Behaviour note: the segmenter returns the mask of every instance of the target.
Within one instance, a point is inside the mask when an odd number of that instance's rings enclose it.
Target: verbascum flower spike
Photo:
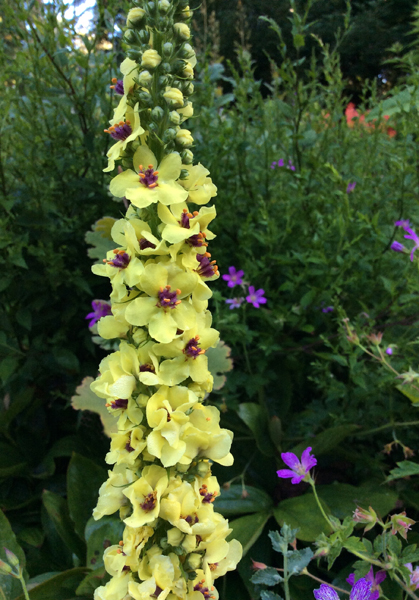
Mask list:
[[[193,70],[197,59],[190,43],[189,21],[193,16],[186,0],[135,1],[128,14],[125,36],[128,57],[121,64],[122,79],[113,78],[115,96],[120,101],[105,132],[115,141],[108,152],[107,173],[119,168],[110,182],[110,193],[130,204],[124,218],[115,222],[111,234],[117,248],[103,257],[103,264],[93,265],[94,273],[109,278],[112,289],[109,305],[103,301],[90,315],[101,337],[119,344],[118,350],[103,359],[92,388],[117,420],[118,432],[113,434],[106,460],[110,467],[108,480],[100,487],[94,519],[118,512],[126,527],[119,545],[107,547],[103,560],[111,581],[95,590],[95,600],[166,600],[218,600],[214,580],[235,568],[243,552],[238,540],[225,541],[231,531],[227,520],[213,508],[221,487],[211,472],[212,462],[227,466],[234,462],[231,453],[232,433],[220,427],[219,410],[203,402],[213,385],[205,350],[217,345],[219,337],[207,306],[212,293],[208,283],[219,277],[218,268],[207,247],[214,236],[208,227],[216,214],[215,208],[204,206],[218,193],[207,169],[199,163],[194,165],[193,138],[184,123],[192,114]]]

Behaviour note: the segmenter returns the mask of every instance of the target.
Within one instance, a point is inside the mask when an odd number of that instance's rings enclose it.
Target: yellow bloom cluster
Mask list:
[[[98,322],[98,331],[103,339],[120,339],[119,348],[100,363],[100,374],[91,387],[118,420],[118,433],[113,434],[106,461],[111,467],[108,479],[100,488],[98,502],[93,514],[95,519],[118,512],[125,525],[122,541],[105,550],[104,562],[111,581],[95,590],[95,600],[216,600],[215,579],[236,567],[243,551],[237,540],[225,541],[231,530],[226,519],[214,511],[213,503],[221,490],[211,471],[212,462],[231,466],[232,433],[220,427],[218,410],[204,402],[213,385],[205,351],[217,344],[219,337],[207,307],[211,292],[207,282],[218,278],[218,270],[207,249],[214,236],[208,228],[215,215],[215,208],[205,206],[217,194],[206,167],[193,164],[193,138],[183,123],[194,112],[190,100],[195,55],[189,43],[191,11],[185,0],[164,0],[149,2],[139,0],[128,14],[125,39],[129,45],[126,58],[121,65],[122,80],[113,80],[113,88],[121,97],[107,132],[115,141],[108,153],[108,172],[114,171],[116,161],[121,161],[122,170],[109,182],[112,195],[130,202],[125,217],[114,224],[111,236],[119,248],[108,253],[103,265],[94,265],[94,273],[111,279],[111,313]]]

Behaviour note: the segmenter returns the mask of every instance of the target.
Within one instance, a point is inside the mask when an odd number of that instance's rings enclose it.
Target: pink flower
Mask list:
[[[291,478],[291,484],[299,484],[306,476],[309,472],[311,468],[317,465],[317,459],[310,454],[312,449],[310,446],[302,452],[301,462],[295,454],[290,452],[281,454],[281,458],[290,469],[291,470],[286,469],[278,470],[277,473],[278,477],[283,478]]]

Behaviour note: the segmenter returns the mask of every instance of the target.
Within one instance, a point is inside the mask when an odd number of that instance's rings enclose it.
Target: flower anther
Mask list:
[[[105,259],[102,261],[113,266],[117,268],[123,269],[127,268],[128,265],[130,261],[130,257],[125,251],[116,249],[113,251],[115,255],[115,258],[109,261]]]
[[[149,164],[147,169],[143,169],[143,165],[139,165],[139,172],[138,174],[140,178],[140,183],[146,187],[152,189],[158,186],[158,171],[154,169],[153,165]]]
[[[118,124],[110,126],[109,129],[105,129],[104,132],[109,134],[112,138],[118,141],[125,141],[132,133],[132,128],[129,121],[128,120],[124,121],[120,121]]]
[[[156,505],[157,499],[157,492],[155,489],[154,491],[148,494],[144,497],[144,501],[140,504],[140,506],[144,511],[148,512],[154,509]]]
[[[177,289],[176,291],[171,292],[171,286],[167,285],[165,288],[161,287],[157,295],[158,297],[158,301],[156,305],[157,306],[164,309],[169,308],[173,309],[174,308],[181,303],[181,300],[178,300],[178,296],[181,294],[181,290]]]
[[[200,348],[199,345],[199,336],[190,339],[186,344],[184,350],[183,348],[183,352],[187,358],[191,358],[195,359],[200,355],[205,353],[205,350]]]
[[[196,258],[200,265],[195,271],[202,277],[208,278],[218,274],[218,267],[215,260],[210,262],[209,258],[211,254],[207,252],[203,254],[197,254]]]

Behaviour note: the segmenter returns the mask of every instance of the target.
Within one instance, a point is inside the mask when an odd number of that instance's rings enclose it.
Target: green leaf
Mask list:
[[[246,486],[247,497],[242,498],[243,489],[241,485],[231,485],[227,491],[222,488],[221,495],[216,498],[214,505],[216,511],[227,517],[239,514],[251,513],[258,512],[262,510],[269,511],[273,505],[272,498],[263,490],[250,486]]]
[[[79,360],[75,354],[69,350],[65,348],[56,348],[54,353],[54,357],[59,366],[68,371],[74,372],[78,372],[80,368]]]
[[[111,516],[104,516],[98,522],[91,517],[86,524],[85,533],[85,537],[87,544],[87,566],[96,570],[103,565],[103,552],[109,546],[117,544],[122,538],[124,528],[124,524],[119,518]]]
[[[332,450],[342,442],[347,437],[360,428],[356,425],[351,424],[347,425],[343,425],[330,428],[317,435],[313,438],[309,438],[305,441],[300,443],[291,450],[299,457],[302,453],[308,446],[312,447],[312,451],[315,456],[319,456],[323,454],[326,454]]]
[[[357,487],[347,484],[335,483],[328,486],[319,486],[316,488],[319,496],[327,505],[334,516],[342,519],[347,515],[355,510],[358,505],[367,509],[370,505],[382,518],[394,508],[398,497],[396,492],[385,488]]]
[[[366,549],[362,542],[360,538],[353,536],[351,536],[351,537],[344,541],[343,544],[344,548],[351,552],[358,553],[366,553]]]
[[[74,598],[75,590],[85,575],[88,570],[84,567],[80,567],[65,571],[48,579],[32,588],[30,591],[30,600],[69,600]],[[15,600],[25,600],[24,595],[22,594],[15,598]]]
[[[21,473],[28,469],[24,458],[16,447],[4,442],[0,442],[0,477],[7,477]]]
[[[70,516],[74,523],[76,532],[83,540],[86,523],[90,519],[93,510],[97,502],[99,488],[105,480],[107,475],[106,470],[99,466],[89,459],[78,454],[74,453],[70,461],[67,473],[67,484],[68,504]]]
[[[87,574],[85,578],[80,583],[76,590],[76,595],[86,595],[91,597],[98,586],[104,585],[109,577],[103,565],[102,567],[98,568]]]
[[[284,599],[275,593],[269,590],[263,590],[260,596],[261,600],[282,600]]]
[[[90,384],[95,380],[91,377],[85,377],[80,385],[76,389],[76,394],[71,398],[71,402],[74,409],[79,410],[88,410],[99,415],[103,425],[105,434],[109,436],[112,433],[117,433],[117,420],[107,409],[105,405],[106,403],[103,399],[98,397],[90,388]]]
[[[8,562],[4,550],[6,548],[15,554],[19,560],[20,564],[24,570],[26,564],[24,552],[17,542],[16,537],[7,518],[0,509],[0,557],[4,562]],[[21,591],[21,585],[19,581],[9,575],[4,575],[0,574],[0,589],[3,590],[7,598],[15,598]]]
[[[236,539],[243,545],[243,555],[245,555],[262,533],[264,527],[271,514],[270,512],[260,512],[252,515],[242,517],[232,521],[229,525],[233,530],[229,537],[231,539]]]
[[[281,532],[275,531],[270,531],[268,535],[271,540],[272,546],[275,551],[284,554],[288,551],[288,545],[295,541],[298,529],[293,529],[285,522],[281,528]]]
[[[402,544],[400,539],[395,535],[390,535],[387,541],[387,545],[390,551],[397,556],[401,553],[402,549]]]
[[[224,385],[227,380],[225,374],[233,369],[233,361],[230,357],[231,353],[231,348],[225,344],[222,340],[220,340],[215,348],[209,348],[205,351],[208,358],[208,369],[213,376],[214,379],[213,390],[220,390]]]
[[[66,500],[60,496],[48,490],[44,490],[42,497],[43,503],[55,527],[58,534],[68,548],[82,560],[84,560],[85,552],[84,544],[74,531],[74,527],[70,517]]]
[[[301,34],[295,34],[293,37],[293,43],[295,48],[297,49],[303,47],[305,44],[305,40],[303,35]]]
[[[101,263],[103,258],[105,258],[108,251],[116,248],[117,244],[112,239],[111,232],[112,227],[116,221],[116,219],[111,217],[104,217],[97,221],[92,227],[92,231],[87,232],[85,235],[85,239],[86,243],[94,247],[88,249],[88,256],[93,259],[97,259],[97,262]]]
[[[288,567],[289,573],[293,575],[298,574],[309,564],[313,556],[313,551],[309,548],[305,548],[301,550],[296,550],[292,552],[288,559]]]
[[[286,523],[292,527],[300,530],[296,534],[297,539],[304,541],[313,541],[323,532],[327,534],[332,531],[321,513],[313,495],[310,493],[304,495],[282,501],[274,511],[275,518],[280,525]],[[322,505],[326,513],[330,512],[326,505]]]
[[[251,582],[255,584],[261,584],[271,586],[275,585],[283,580],[276,569],[272,567],[267,567],[267,568],[257,570],[251,578]]]
[[[400,478],[409,477],[413,475],[419,475],[419,464],[409,461],[402,461],[397,463],[398,467],[390,471],[390,475],[387,477],[386,482],[392,481]]]
[[[413,544],[408,546],[403,549],[402,556],[402,562],[405,563],[413,563],[419,561],[419,549],[417,549],[417,545]]]
[[[41,529],[37,527],[27,527],[18,532],[18,538],[19,542],[24,542],[29,545],[36,547],[40,547],[44,541],[45,535]]]
[[[266,456],[273,456],[275,451],[274,447],[270,439],[268,417],[266,411],[259,405],[255,403],[240,403],[238,410],[238,414],[252,432],[255,438],[258,449]]]

